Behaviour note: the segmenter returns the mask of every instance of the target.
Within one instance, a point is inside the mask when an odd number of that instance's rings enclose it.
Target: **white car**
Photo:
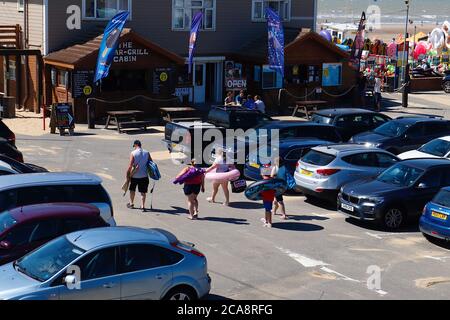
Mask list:
[[[450,136],[442,137],[431,141],[421,147],[417,150],[410,151],[400,154],[398,157],[403,160],[422,158],[450,158]]]

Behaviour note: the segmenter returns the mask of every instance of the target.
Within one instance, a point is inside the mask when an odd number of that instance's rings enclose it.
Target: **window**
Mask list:
[[[441,185],[442,174],[442,170],[436,169],[426,173],[419,182],[425,184],[426,188],[439,188]]]
[[[283,79],[281,74],[271,69],[268,65],[263,66],[262,89],[271,89],[282,88],[283,84]]]
[[[411,127],[407,132],[408,137],[413,138],[418,138],[424,136],[425,132],[425,125],[422,123],[418,123]]]
[[[362,153],[343,158],[344,161],[351,164],[355,166],[370,167],[376,167],[378,163],[378,159],[374,153]]]
[[[175,252],[157,246],[149,245],[129,245],[121,248],[121,261],[123,273],[126,273],[151,269],[175,264],[183,259],[183,256]]]
[[[131,0],[83,0],[83,17],[86,19],[91,19],[108,20],[118,13],[122,11],[129,11],[131,14]]]
[[[23,12],[24,10],[24,0],[18,0],[17,3],[18,10],[19,12]]]
[[[298,161],[301,158],[308,152],[311,150],[306,148],[304,149],[296,149],[292,150],[286,155],[285,159],[288,160],[294,160]]]
[[[394,157],[391,156],[387,154],[381,153],[376,153],[378,160],[378,165],[376,166],[383,168],[388,168],[397,163],[398,160]]]
[[[375,115],[373,118],[373,123],[375,126],[379,126],[389,121],[389,119],[384,117],[380,115]]]
[[[279,14],[280,18],[285,21],[289,21],[291,13],[291,0],[274,0],[270,1],[262,0],[252,0],[252,21],[265,21],[265,11],[268,7],[272,9]]]
[[[175,30],[187,31],[190,30],[192,18],[199,12],[203,12],[203,19],[201,29],[206,30],[215,30],[216,10],[216,0],[172,0],[172,29]]]
[[[117,270],[116,267],[116,250],[113,246],[113,248],[109,248],[100,250],[92,253],[83,258],[79,261],[75,263],[80,269],[81,273],[81,279],[82,281],[102,278],[110,276],[115,275]]]
[[[57,75],[57,80],[58,86],[65,87],[63,88],[68,88],[69,80],[69,72],[65,70],[58,70]]]

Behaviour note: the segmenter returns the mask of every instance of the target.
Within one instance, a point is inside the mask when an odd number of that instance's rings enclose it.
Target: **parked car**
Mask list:
[[[369,144],[376,147],[384,149],[394,154],[399,154],[407,151],[414,150],[434,139],[444,136],[450,135],[450,121],[435,117],[401,117],[394,120],[390,121],[374,130],[369,132],[356,135],[349,142],[364,144]]]
[[[0,154],[0,175],[18,174],[29,173],[33,173],[48,172],[48,170],[42,167],[36,165],[24,163],[22,163],[6,156]]]
[[[306,197],[310,196],[329,201],[335,204],[340,188],[347,183],[360,179],[374,177],[376,176],[399,161],[397,157],[387,151],[372,147],[354,144],[341,144],[339,145],[319,146],[313,148],[298,161],[297,169],[294,176],[298,188]]]
[[[172,234],[164,230],[121,227],[83,230],[59,237],[12,263],[0,267],[0,299],[7,300],[88,300],[141,299],[156,300],[160,299],[181,300],[191,300],[204,297],[210,292],[211,280],[208,274],[206,257],[191,244],[181,242]],[[73,274],[74,266],[81,272]]]
[[[450,186],[450,161],[443,159],[413,159],[400,162],[385,171],[375,179],[360,180],[346,185],[341,189],[338,198],[338,206],[340,211],[351,218],[356,218],[361,220],[376,221],[382,224],[387,229],[399,229],[409,218],[417,221],[426,203],[430,201],[442,187]]]
[[[15,160],[19,162],[24,162],[23,154],[17,149],[17,147],[12,144],[8,140],[4,138],[0,138],[0,155],[4,155]]]
[[[444,76],[443,79],[442,85],[444,90],[446,93],[450,93],[450,71],[446,71]]]
[[[381,113],[371,111],[364,109],[343,108],[341,109],[326,109],[315,112],[312,118],[313,122],[331,125],[337,127],[341,136],[344,141],[348,141],[352,137],[360,133],[370,131],[391,120],[391,118]]]
[[[100,212],[98,208],[94,206],[86,204],[64,203],[56,204],[45,204],[26,206],[14,209],[0,213],[0,265],[16,260],[27,253],[32,251],[47,242],[62,235],[76,231],[90,228],[103,227],[107,226],[106,222],[100,217]]]
[[[1,119],[0,120],[0,138],[2,138],[6,140],[9,143],[14,146],[16,145],[16,137],[15,135]]]
[[[101,179],[96,175],[84,173],[33,173],[31,174],[25,174],[0,176],[0,212],[24,206],[36,204],[64,202],[87,203],[94,205],[100,210],[101,216],[109,225],[115,226],[112,203],[107,191],[103,188]]]
[[[442,137],[431,141],[416,150],[406,152],[399,155],[402,160],[420,158],[450,158],[450,136],[446,137]]]
[[[422,217],[420,219],[420,229],[423,234],[427,237],[437,238],[443,240],[450,241],[450,188],[447,187],[440,190],[438,194],[434,197],[432,201],[427,204],[424,208]]]
[[[170,153],[174,152],[181,153],[189,162],[192,158],[196,158],[199,164],[203,164],[203,151],[211,142],[200,139],[202,146],[195,145],[197,135],[202,138],[206,131],[213,129],[223,134],[225,139],[226,130],[233,130],[240,129],[245,130],[256,127],[274,120],[268,116],[256,110],[251,110],[238,107],[215,107],[209,113],[206,122],[198,121],[190,121],[170,122],[165,125],[165,137],[163,141]]]
[[[331,142],[323,140],[308,138],[289,138],[291,139],[281,140],[279,146],[275,146],[269,145],[268,147],[263,146],[250,153],[250,155],[247,159],[244,171],[245,177],[250,180],[257,181],[262,179],[260,172],[261,165],[272,161],[274,153],[278,154],[283,161],[290,174],[294,175],[295,170],[297,163],[297,161],[313,147],[320,145],[330,144]]]

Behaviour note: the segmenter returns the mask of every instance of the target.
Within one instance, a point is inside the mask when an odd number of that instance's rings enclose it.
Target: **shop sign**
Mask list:
[[[116,50],[116,54],[113,60],[116,63],[124,63],[137,62],[138,57],[147,56],[151,55],[150,54],[147,48],[136,48],[134,43],[130,41],[126,42],[124,42],[120,43],[118,49]]]
[[[247,80],[243,78],[227,78],[225,84],[226,88],[232,90],[245,90],[247,87]]]
[[[190,95],[191,90],[192,89],[188,87],[185,87],[181,88],[176,88],[175,91],[175,95],[179,97],[186,96]]]
[[[60,129],[61,130],[74,128],[74,119],[72,105],[68,103],[60,103],[54,105],[56,117],[56,127]]]
[[[94,71],[76,70],[77,71],[73,71],[73,77],[72,81],[73,93],[72,91],[73,98],[77,98],[88,97],[93,94],[93,85]]]

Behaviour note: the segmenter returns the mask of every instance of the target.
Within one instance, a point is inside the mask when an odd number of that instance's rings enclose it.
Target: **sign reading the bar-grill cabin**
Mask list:
[[[139,56],[140,57],[145,56],[149,56],[150,54],[149,50],[146,48],[137,48],[133,42],[131,41],[126,41],[128,42],[123,42],[119,44],[117,51],[116,49],[116,54],[113,60],[116,63],[128,63],[137,62]]]

